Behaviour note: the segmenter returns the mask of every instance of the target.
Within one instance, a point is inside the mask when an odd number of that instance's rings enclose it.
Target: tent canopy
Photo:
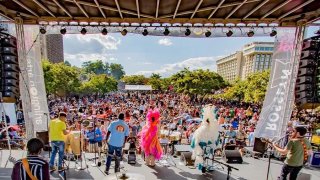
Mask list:
[[[139,91],[150,91],[152,90],[152,86],[150,85],[125,85],[125,90],[137,91],[141,90]]]
[[[304,24],[313,22],[319,19],[320,11],[320,5],[319,0],[0,0],[0,15],[12,21],[18,16],[22,17],[24,24],[40,24],[46,22],[72,22],[76,23],[85,22],[89,23],[93,22],[98,23],[146,23],[150,24],[157,23],[167,23],[171,24],[178,23],[183,24],[187,23],[203,25],[207,23],[216,24],[222,23],[224,25],[231,23],[235,24],[242,23],[247,25],[251,23],[258,24],[264,23],[268,24],[272,23],[276,23],[280,26],[296,26],[301,22]]]

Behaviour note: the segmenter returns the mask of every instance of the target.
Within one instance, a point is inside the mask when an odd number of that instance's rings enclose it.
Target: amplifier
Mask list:
[[[313,152],[310,158],[309,159],[309,165],[315,167],[320,167],[320,152]]]

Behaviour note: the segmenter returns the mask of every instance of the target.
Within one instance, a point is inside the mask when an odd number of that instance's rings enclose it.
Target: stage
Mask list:
[[[124,167],[122,171],[126,170],[131,179],[148,180],[164,179],[171,180],[189,180],[193,179],[202,180],[213,179],[222,180],[227,178],[227,170],[225,166],[223,170],[219,168],[211,173],[202,174],[200,171],[192,167],[185,167],[179,160],[179,158],[174,158],[174,162],[176,162],[176,167],[172,166],[166,167],[171,163],[162,162],[158,162],[156,167],[152,168],[144,165],[143,160],[138,156],[137,164],[133,165],[128,165],[125,158],[123,164]],[[232,170],[231,174],[232,180],[262,180],[266,178],[268,159],[264,158],[260,159],[256,159],[249,157],[244,157],[244,164],[229,164],[239,169],[239,171]],[[77,179],[86,180],[94,179],[105,180],[116,180],[117,178],[113,171],[113,166],[110,168],[110,175],[107,176],[103,173],[105,166],[97,167],[91,167],[92,161],[87,161],[89,168],[86,170],[77,171],[75,167],[75,163],[71,161],[70,165],[70,169],[66,171],[68,180],[73,180]],[[8,162],[6,168],[5,165],[9,155],[9,150],[2,150],[0,154],[1,156],[0,180],[7,180],[11,179],[11,175],[13,164],[12,162]],[[315,180],[320,179],[320,168],[304,168],[300,174],[298,180]],[[274,160],[272,160],[269,178],[271,180],[276,180],[281,170],[282,162]],[[25,156],[26,152],[15,150],[11,152],[14,158],[19,159]],[[51,180],[59,179],[58,172],[51,173]],[[86,158],[94,157],[94,154],[90,154],[86,153]],[[120,179],[121,174],[119,174],[117,179]],[[48,157],[46,152],[45,157]],[[112,165],[115,165],[113,161]]]

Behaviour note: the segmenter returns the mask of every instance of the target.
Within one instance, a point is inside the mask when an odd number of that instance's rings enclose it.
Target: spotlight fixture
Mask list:
[[[147,36],[148,34],[148,29],[147,31],[146,27],[142,33],[143,36]]]
[[[229,30],[226,34],[227,37],[231,37],[233,34],[233,32],[230,28]]]
[[[191,33],[190,29],[188,28],[187,27],[185,34],[187,36],[189,36]]]
[[[40,27],[40,30],[39,30],[41,34],[46,34],[46,31],[44,26]]]
[[[165,28],[165,31],[162,33],[166,36],[168,36],[170,32],[168,28]]]
[[[209,31],[205,32],[205,36],[207,37],[211,36],[212,33],[208,30]]]
[[[65,35],[67,31],[66,28],[61,28],[60,31],[61,34],[64,35]]]
[[[105,28],[103,28],[101,32],[103,36],[104,35],[107,35],[108,33],[107,29]]]
[[[86,28],[84,27],[83,27],[80,32],[82,35],[85,35],[87,32]]]
[[[273,37],[277,35],[277,31],[273,29],[270,34],[270,37]]]
[[[254,32],[255,31],[251,30],[247,32],[247,36],[250,37],[254,36]]]
[[[128,31],[125,29],[124,28],[121,32],[122,35],[125,36],[126,36],[126,35]]]

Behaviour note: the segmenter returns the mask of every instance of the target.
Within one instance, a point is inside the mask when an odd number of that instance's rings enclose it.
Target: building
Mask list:
[[[238,76],[239,78],[242,72],[241,71],[242,56],[242,51],[238,51],[235,53],[220,59],[216,61],[217,65],[217,73],[221,75],[224,79],[230,81],[234,81]]]
[[[46,59],[53,63],[57,63],[64,62],[63,40],[63,35],[59,34],[49,34],[45,35],[42,35],[41,38],[40,43],[41,41],[41,57],[42,59]]]
[[[271,63],[274,44],[273,42],[254,42],[244,46],[242,50],[217,60],[217,72],[226,80],[230,82],[234,81],[238,77],[245,80],[247,76],[252,73],[265,70],[271,68]]]

